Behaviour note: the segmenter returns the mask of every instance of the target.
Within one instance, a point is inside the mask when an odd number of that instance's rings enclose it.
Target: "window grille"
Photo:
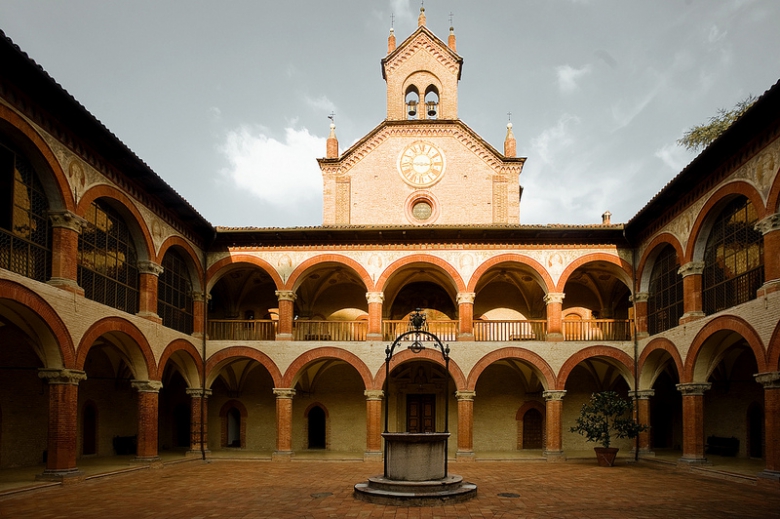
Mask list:
[[[648,333],[653,335],[677,326],[684,312],[683,295],[683,285],[682,276],[678,274],[679,266],[675,249],[667,244],[655,260],[651,276],[648,303]]]
[[[176,251],[170,249],[165,255],[162,265],[164,269],[158,280],[158,314],[162,319],[163,325],[189,335],[193,329],[193,311],[192,286],[186,263]]]
[[[26,157],[0,141],[0,211],[0,267],[39,281],[46,281],[50,278],[51,256],[51,229],[48,212],[48,201],[35,169]]]
[[[136,250],[128,229],[121,217],[109,207],[96,201],[90,206],[85,217],[87,224],[79,237],[78,250],[78,283],[85,291],[85,297],[132,314],[138,313],[139,289],[139,281]]]
[[[703,311],[708,315],[756,298],[756,290],[763,284],[763,239],[761,233],[753,228],[758,220],[756,210],[748,199],[741,197],[732,202],[720,213],[712,228],[705,251],[705,267],[703,273]]]

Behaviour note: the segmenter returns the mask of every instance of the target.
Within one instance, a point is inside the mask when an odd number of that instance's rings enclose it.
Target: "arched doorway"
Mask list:
[[[233,407],[228,410],[226,415],[227,427],[227,447],[241,447],[241,413],[237,408]]]
[[[318,405],[316,405],[309,410],[307,418],[308,432],[308,449],[326,449],[326,414],[323,408]]]
[[[543,417],[541,412],[537,409],[531,408],[523,415],[522,422],[522,449],[542,449],[544,446],[543,423]]]
[[[97,422],[97,410],[94,402],[91,401],[84,404],[82,419],[82,432],[83,436],[82,445],[82,455],[93,455],[97,454]]]
[[[758,402],[754,402],[748,407],[747,418],[747,436],[748,446],[747,444],[748,457],[753,458],[762,458],[764,450],[764,417],[762,407]]]

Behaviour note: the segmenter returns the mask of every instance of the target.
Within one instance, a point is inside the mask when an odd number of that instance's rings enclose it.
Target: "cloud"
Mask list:
[[[675,143],[671,144],[668,144],[655,151],[654,155],[658,158],[676,174],[681,171],[691,160],[691,153],[681,146]]]
[[[324,95],[323,95],[315,99],[305,95],[305,103],[310,107],[314,109],[324,111],[328,113],[335,112],[336,108],[335,104]]]
[[[569,65],[557,66],[556,71],[559,90],[564,94],[570,94],[579,89],[577,82],[580,78],[590,72],[590,65],[587,65],[579,69],[575,69]]]
[[[322,175],[315,158],[324,156],[326,147],[326,139],[312,135],[305,129],[286,128],[284,142],[279,141],[266,135],[267,130],[261,127],[243,126],[229,132],[219,149],[227,159],[229,166],[221,171],[239,188],[274,206],[283,207],[322,196]]]
[[[416,21],[418,13],[412,11],[409,0],[391,0],[390,5],[391,11],[395,17],[396,20],[403,21]]]
[[[579,124],[580,119],[573,115],[563,114],[555,126],[546,129],[536,137],[531,140],[531,147],[533,151],[533,156],[542,162],[548,164],[552,163],[552,158],[556,156],[558,151],[566,149],[573,141],[570,131],[570,127],[575,124]]]

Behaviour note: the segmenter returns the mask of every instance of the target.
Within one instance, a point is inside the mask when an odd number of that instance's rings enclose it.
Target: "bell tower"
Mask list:
[[[451,26],[447,45],[436,36],[425,26],[425,9],[421,6],[417,30],[396,48],[395,37],[392,28],[388,41],[388,54],[382,61],[382,72],[387,84],[387,121],[420,120],[456,120],[458,116],[458,98],[457,91],[462,69],[462,58],[456,53],[454,30]]]

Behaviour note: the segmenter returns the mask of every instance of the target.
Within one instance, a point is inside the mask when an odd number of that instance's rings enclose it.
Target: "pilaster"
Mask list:
[[[542,393],[545,400],[546,408],[546,430],[547,443],[544,453],[548,462],[556,462],[565,461],[565,455],[562,446],[562,424],[563,398],[566,394],[566,390],[547,390]]]
[[[373,459],[382,459],[381,442],[381,436],[382,402],[384,398],[384,392],[381,390],[365,390],[364,394],[366,398],[366,450],[364,454],[364,459],[368,460]]]
[[[190,404],[191,412],[190,435],[190,453],[208,453],[208,398],[212,393],[212,389],[194,388],[187,388],[185,391],[187,395],[191,397]]]
[[[292,455],[292,410],[293,398],[297,392],[292,388],[274,388],[273,392],[276,397],[276,425],[277,433],[276,450],[271,457],[275,461],[291,461]]]

